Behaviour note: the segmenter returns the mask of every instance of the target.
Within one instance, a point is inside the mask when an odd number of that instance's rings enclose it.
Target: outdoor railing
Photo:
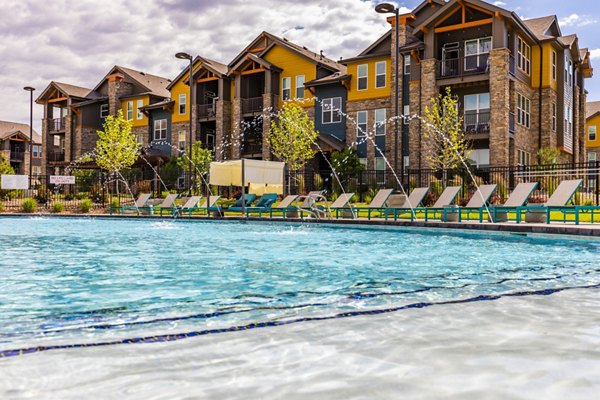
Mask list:
[[[47,154],[47,161],[50,162],[64,162],[65,160],[65,152],[63,151],[49,151]]]
[[[10,154],[10,161],[12,162],[16,161],[17,162],[21,161],[20,162],[24,161],[25,157],[25,153],[21,151],[11,151]]]
[[[216,116],[216,104],[210,103],[212,104],[208,104],[198,105],[198,118],[203,119],[208,119],[215,118]]]
[[[480,112],[470,112],[466,111],[464,115],[464,127],[465,133],[469,134],[480,133],[489,133],[490,129],[490,111]]]
[[[60,117],[62,118],[57,118],[49,120],[49,131],[53,132],[64,131],[66,126],[64,117]]]
[[[261,97],[255,97],[253,98],[249,98],[241,99],[242,113],[246,114],[247,113],[258,113],[262,112],[263,108],[263,98]]]
[[[437,77],[440,78],[450,78],[471,75],[489,73],[489,54],[481,54],[477,55],[467,56],[449,59],[438,60]]]

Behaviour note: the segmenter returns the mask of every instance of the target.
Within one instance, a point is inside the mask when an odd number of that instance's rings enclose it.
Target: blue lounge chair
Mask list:
[[[242,210],[242,202],[244,202],[244,207],[246,208],[250,208],[252,203],[254,202],[256,198],[256,194],[244,194],[231,206],[222,210],[227,211],[232,211],[241,212]]]
[[[245,211],[249,214],[254,213],[259,213],[259,216],[262,215],[262,212],[268,211],[277,200],[278,195],[274,193],[264,193],[260,198],[255,204],[256,205],[247,207]]]

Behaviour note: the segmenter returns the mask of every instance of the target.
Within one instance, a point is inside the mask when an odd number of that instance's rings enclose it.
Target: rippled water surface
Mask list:
[[[0,350],[39,345],[96,342],[105,340],[233,326],[258,321],[269,321],[350,311],[390,307],[417,302],[437,302],[492,294],[596,284],[600,283],[600,243],[580,240],[504,236],[468,235],[427,231],[261,223],[164,221],[112,219],[1,218],[0,226]]]

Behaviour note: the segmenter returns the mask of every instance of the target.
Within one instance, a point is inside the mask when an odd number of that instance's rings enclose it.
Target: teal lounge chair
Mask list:
[[[139,211],[148,211],[149,215],[153,215],[155,212],[160,210],[160,216],[164,207],[165,210],[171,210],[179,194],[168,194],[163,201],[159,204],[153,206],[149,206],[139,207]]]
[[[521,223],[524,213],[526,222],[542,222],[551,223],[551,212],[556,211],[561,212],[563,216],[562,222],[566,222],[566,215],[577,212],[575,206],[567,206],[583,182],[583,179],[576,180],[567,180],[560,183],[546,203],[539,205],[529,205],[521,207],[517,207],[516,212],[516,219],[517,223]],[[576,223],[579,222],[576,215]]]
[[[209,196],[209,199],[204,201],[202,205],[195,206],[190,208],[186,210],[191,217],[193,213],[197,211],[201,214],[207,215],[207,210],[206,203],[208,200],[208,212],[219,212],[222,217],[222,211],[220,207],[215,205],[221,196],[217,195],[213,196]]]
[[[445,189],[437,200],[432,207],[422,208],[416,208],[415,211],[424,212],[425,216],[425,222],[432,218],[435,219],[441,219],[444,215],[444,208],[453,205],[453,204],[461,189],[461,186],[452,186],[444,188]]]
[[[121,214],[124,214],[126,210],[134,210],[138,212],[139,208],[146,207],[148,202],[151,198],[151,194],[147,193],[144,193],[140,194],[136,201],[135,200],[134,206],[125,206],[111,207],[109,212],[112,216],[113,210],[119,210]]]
[[[276,202],[278,195],[274,193],[264,193],[260,198],[254,205],[246,208],[246,212],[249,214],[255,213],[259,213],[259,215],[262,215],[262,212],[268,211],[272,206]]]
[[[537,188],[538,184],[537,182],[527,182],[525,183],[519,183],[514,189],[505,203],[499,206],[493,206],[489,209],[493,216],[493,222],[504,222],[509,220],[509,213],[516,213],[516,208],[519,207],[524,206],[528,199],[536,188]]]
[[[486,207],[497,188],[497,184],[492,184],[488,185],[483,185],[479,186],[479,190],[474,193],[465,207],[461,207],[458,211],[458,221],[460,222],[464,219],[469,220],[472,212],[478,213],[479,222],[482,224],[484,212],[487,212],[488,207]],[[448,209],[444,209],[444,213],[443,220],[447,220],[447,215]],[[466,219],[464,216],[466,212]],[[453,210],[450,210],[451,213]]]
[[[403,214],[410,213],[411,222],[414,221],[415,215],[414,210],[423,206],[421,205],[429,190],[428,186],[421,188],[416,188],[409,194],[408,198],[404,195],[392,195],[387,203],[387,207],[384,211],[385,219],[388,220],[389,214],[393,215],[395,221]]]
[[[383,209],[388,199],[393,192],[393,189],[380,189],[376,195],[369,204],[368,206],[364,207],[352,207],[355,216],[357,219],[360,215],[360,211],[367,211],[367,216],[370,221],[372,211],[379,210],[379,211]]]
[[[269,209],[269,217],[272,218],[274,213],[281,213],[283,218],[286,218],[286,214],[289,212],[298,212],[299,210],[298,205],[294,206],[293,207],[293,203],[296,202],[299,196],[297,195],[288,195],[276,206]],[[262,211],[259,211],[259,217],[263,216],[262,215]]]
[[[329,210],[327,208],[322,206],[317,208],[316,212],[319,217],[326,217],[328,212],[330,211],[335,212],[335,219],[339,218],[341,212],[342,217],[354,218],[354,213],[349,203],[351,199],[354,195],[354,193],[342,193],[334,202],[330,207],[329,205]]]
[[[254,202],[256,198],[256,194],[243,194],[233,205],[227,208],[223,209],[225,211],[232,211],[241,212],[242,210],[242,202],[244,202],[244,207],[246,208],[250,208],[252,203]]]

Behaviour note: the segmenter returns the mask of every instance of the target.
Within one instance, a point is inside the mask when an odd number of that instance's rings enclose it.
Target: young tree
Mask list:
[[[557,159],[561,152],[557,149],[552,147],[543,147],[538,150],[537,154],[538,158],[539,165],[545,165],[556,164]]]
[[[353,174],[356,178],[358,172],[365,170],[365,166],[361,163],[359,158],[355,149],[351,148],[346,148],[341,151],[336,151],[331,154],[331,164],[343,186],[347,184]],[[334,187],[338,184],[334,179]]]
[[[459,115],[458,104],[458,99],[452,95],[449,87],[447,87],[444,96],[440,93],[436,98],[432,98],[430,105],[425,108],[424,125],[424,132],[423,136],[432,151],[425,156],[434,170],[442,170],[444,187],[447,183],[447,172],[452,169],[462,165],[463,161],[469,156],[470,143],[467,139],[463,127],[463,118]]]
[[[192,153],[191,157],[192,165],[192,178],[198,190],[201,186],[201,179],[197,179],[202,175],[203,175],[208,171],[210,164],[213,160],[213,152],[208,149],[202,148],[202,144],[198,141],[192,145]],[[178,156],[177,162],[178,166],[184,170],[189,169],[189,159],[187,155]]]
[[[285,162],[290,172],[294,172],[300,170],[309,160],[313,158],[315,153],[312,147],[318,136],[314,128],[314,123],[303,109],[299,105],[292,102],[285,102],[282,109],[271,123],[271,129],[266,139],[273,154],[282,161]],[[291,178],[288,173],[288,193],[291,186]]]

